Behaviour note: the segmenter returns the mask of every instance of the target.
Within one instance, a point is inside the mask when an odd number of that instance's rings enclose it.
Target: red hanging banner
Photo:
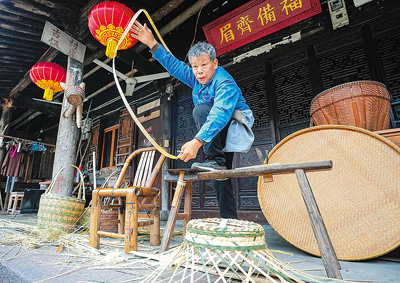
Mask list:
[[[214,46],[218,56],[239,47],[282,29],[317,14],[321,12],[320,0],[255,0],[247,3],[218,19],[204,26],[203,30],[206,36],[208,42]]]

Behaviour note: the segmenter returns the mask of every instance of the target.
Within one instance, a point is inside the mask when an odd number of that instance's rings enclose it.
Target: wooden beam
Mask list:
[[[156,22],[163,18],[185,1],[186,0],[173,0],[169,2],[152,14],[151,13],[151,18],[152,18],[154,22]]]
[[[174,182],[178,181],[178,173],[182,170],[186,171],[184,180],[196,181],[201,180],[219,179],[230,178],[236,178],[256,176],[260,176],[272,174],[290,174],[295,172],[295,170],[300,169],[304,170],[306,172],[311,172],[325,170],[331,170],[333,165],[331,160],[324,161],[312,162],[289,164],[272,164],[244,167],[226,170],[222,170],[217,172],[198,172],[197,170],[185,169],[169,169],[167,175],[164,179],[169,182]]]
[[[157,65],[152,63],[153,62],[145,58],[136,52],[134,51],[126,51],[124,52],[120,52],[118,59],[120,60],[129,66],[131,66],[132,62],[134,62],[134,67],[139,71],[144,74],[153,74],[159,72],[165,72],[165,69],[162,68]]]
[[[9,8],[9,6],[4,4],[0,2],[0,10],[4,12],[6,12],[14,16],[17,16],[25,18],[29,18],[29,19],[38,21],[43,22],[48,18],[48,12],[47,14],[43,14],[43,11],[41,12],[42,14],[41,16],[39,13],[26,13],[23,9],[19,9]]]
[[[49,16],[49,8],[45,9],[43,8],[45,7],[39,7],[33,3],[27,1],[21,0],[13,0],[12,3],[15,8],[19,8],[20,11],[24,11],[25,13],[30,15],[32,12],[32,14],[41,15],[47,17]]]
[[[35,112],[35,110],[29,109],[29,110],[13,121],[9,124],[10,129],[11,128],[18,124],[20,122],[24,120],[29,116]]]
[[[15,130],[21,127],[34,119],[42,114],[41,112],[35,112],[35,113],[31,115],[31,116],[26,119],[21,123],[15,126],[13,129],[15,129]]]
[[[2,32],[11,34],[14,33],[22,35],[28,35],[36,37],[38,33],[41,33],[41,28],[37,28],[31,25],[30,26],[26,26],[18,23],[14,23],[11,25],[5,23],[1,25],[2,31]]]
[[[40,136],[42,134],[55,128],[58,127],[58,124],[54,124],[56,125],[51,126],[40,131],[33,134],[35,136]]]
[[[33,54],[29,53],[22,53],[21,51],[15,50],[6,50],[2,49],[4,50],[0,50],[0,57],[5,59],[9,59],[11,61],[20,62],[24,60],[24,58],[35,59],[37,58],[37,56]]]
[[[24,95],[20,95],[16,101],[16,105],[13,107],[19,107],[29,109],[29,110],[15,120],[10,124],[10,128],[17,129],[21,127],[40,115],[44,114],[48,116],[59,117],[61,112],[61,106],[48,103],[44,101],[40,101],[34,100],[29,96]]]
[[[13,42],[13,44],[27,45],[28,44],[37,45],[38,43],[37,38],[35,39],[22,37],[12,36],[14,35],[4,33],[0,33],[1,37],[0,38],[0,42],[8,44],[8,42]],[[44,49],[43,47],[42,49]]]
[[[159,30],[161,36],[164,36],[172,31],[177,27],[179,26],[187,20],[193,15],[201,9],[213,1],[211,0],[205,0],[203,1],[198,1],[193,5],[186,10],[168,24]],[[143,44],[140,44],[139,46],[135,48],[135,52],[139,53],[144,50],[147,46]]]
[[[12,42],[7,42],[7,44],[3,44],[3,43],[7,41],[6,40],[2,41],[2,44],[0,44],[0,48],[3,49],[10,48],[10,47],[14,50],[18,50],[24,52],[26,51],[26,49],[21,47],[19,44],[11,43]],[[34,50],[38,52],[43,52],[43,48],[34,46],[29,46],[30,50],[34,51]]]

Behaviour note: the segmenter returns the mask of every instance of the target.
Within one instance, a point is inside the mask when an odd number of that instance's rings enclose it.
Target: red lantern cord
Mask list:
[[[58,92],[63,90],[60,85],[60,81],[65,83],[66,79],[66,69],[59,65],[54,63],[48,62],[41,62],[36,64],[31,68],[30,72],[30,76],[32,80],[36,85],[45,90],[43,98],[51,101],[53,97],[53,92]]]
[[[112,1],[108,1],[106,2],[102,2],[93,7],[89,15],[88,25],[91,33],[100,43],[107,47],[106,50],[106,57],[113,58],[116,46],[130,20],[134,16],[134,12],[128,7],[118,2]],[[135,45],[138,41],[129,32],[121,44],[118,50],[127,49]]]

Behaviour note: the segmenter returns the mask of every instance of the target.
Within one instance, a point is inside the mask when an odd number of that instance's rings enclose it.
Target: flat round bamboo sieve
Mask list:
[[[333,169],[329,171],[311,172],[307,173],[308,179],[336,253],[340,260],[360,260],[372,258],[382,255],[400,246],[400,148],[388,140],[370,131],[355,127],[338,125],[324,125],[305,129],[290,135],[273,148],[269,155],[269,163],[280,163],[284,164],[328,160],[333,160]],[[272,182],[266,182],[260,177],[258,183],[258,199],[263,212],[270,225],[286,240],[303,251],[320,256],[317,244],[295,174],[275,175]]]

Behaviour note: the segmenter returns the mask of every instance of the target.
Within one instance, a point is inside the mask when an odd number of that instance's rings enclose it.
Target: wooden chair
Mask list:
[[[153,161],[157,151],[155,148],[145,148],[137,150],[128,156],[122,169],[114,188],[101,188],[93,190],[92,195],[92,202],[90,226],[90,247],[99,248],[101,235],[116,238],[120,238],[124,239],[124,252],[128,253],[133,250],[137,252],[137,243],[138,227],[150,226],[150,245],[160,245],[160,202],[159,189],[152,187],[165,159],[165,155],[160,155],[157,162]],[[119,208],[119,219],[114,221],[118,222],[118,233],[100,231],[100,214],[102,209],[115,209]],[[120,188],[129,165],[134,158],[138,161],[134,175],[133,186],[125,188]],[[118,205],[102,205],[102,197],[120,198]],[[149,217],[145,218],[139,218],[139,210],[150,210]],[[102,222],[103,225],[111,222],[107,220],[107,223]]]

